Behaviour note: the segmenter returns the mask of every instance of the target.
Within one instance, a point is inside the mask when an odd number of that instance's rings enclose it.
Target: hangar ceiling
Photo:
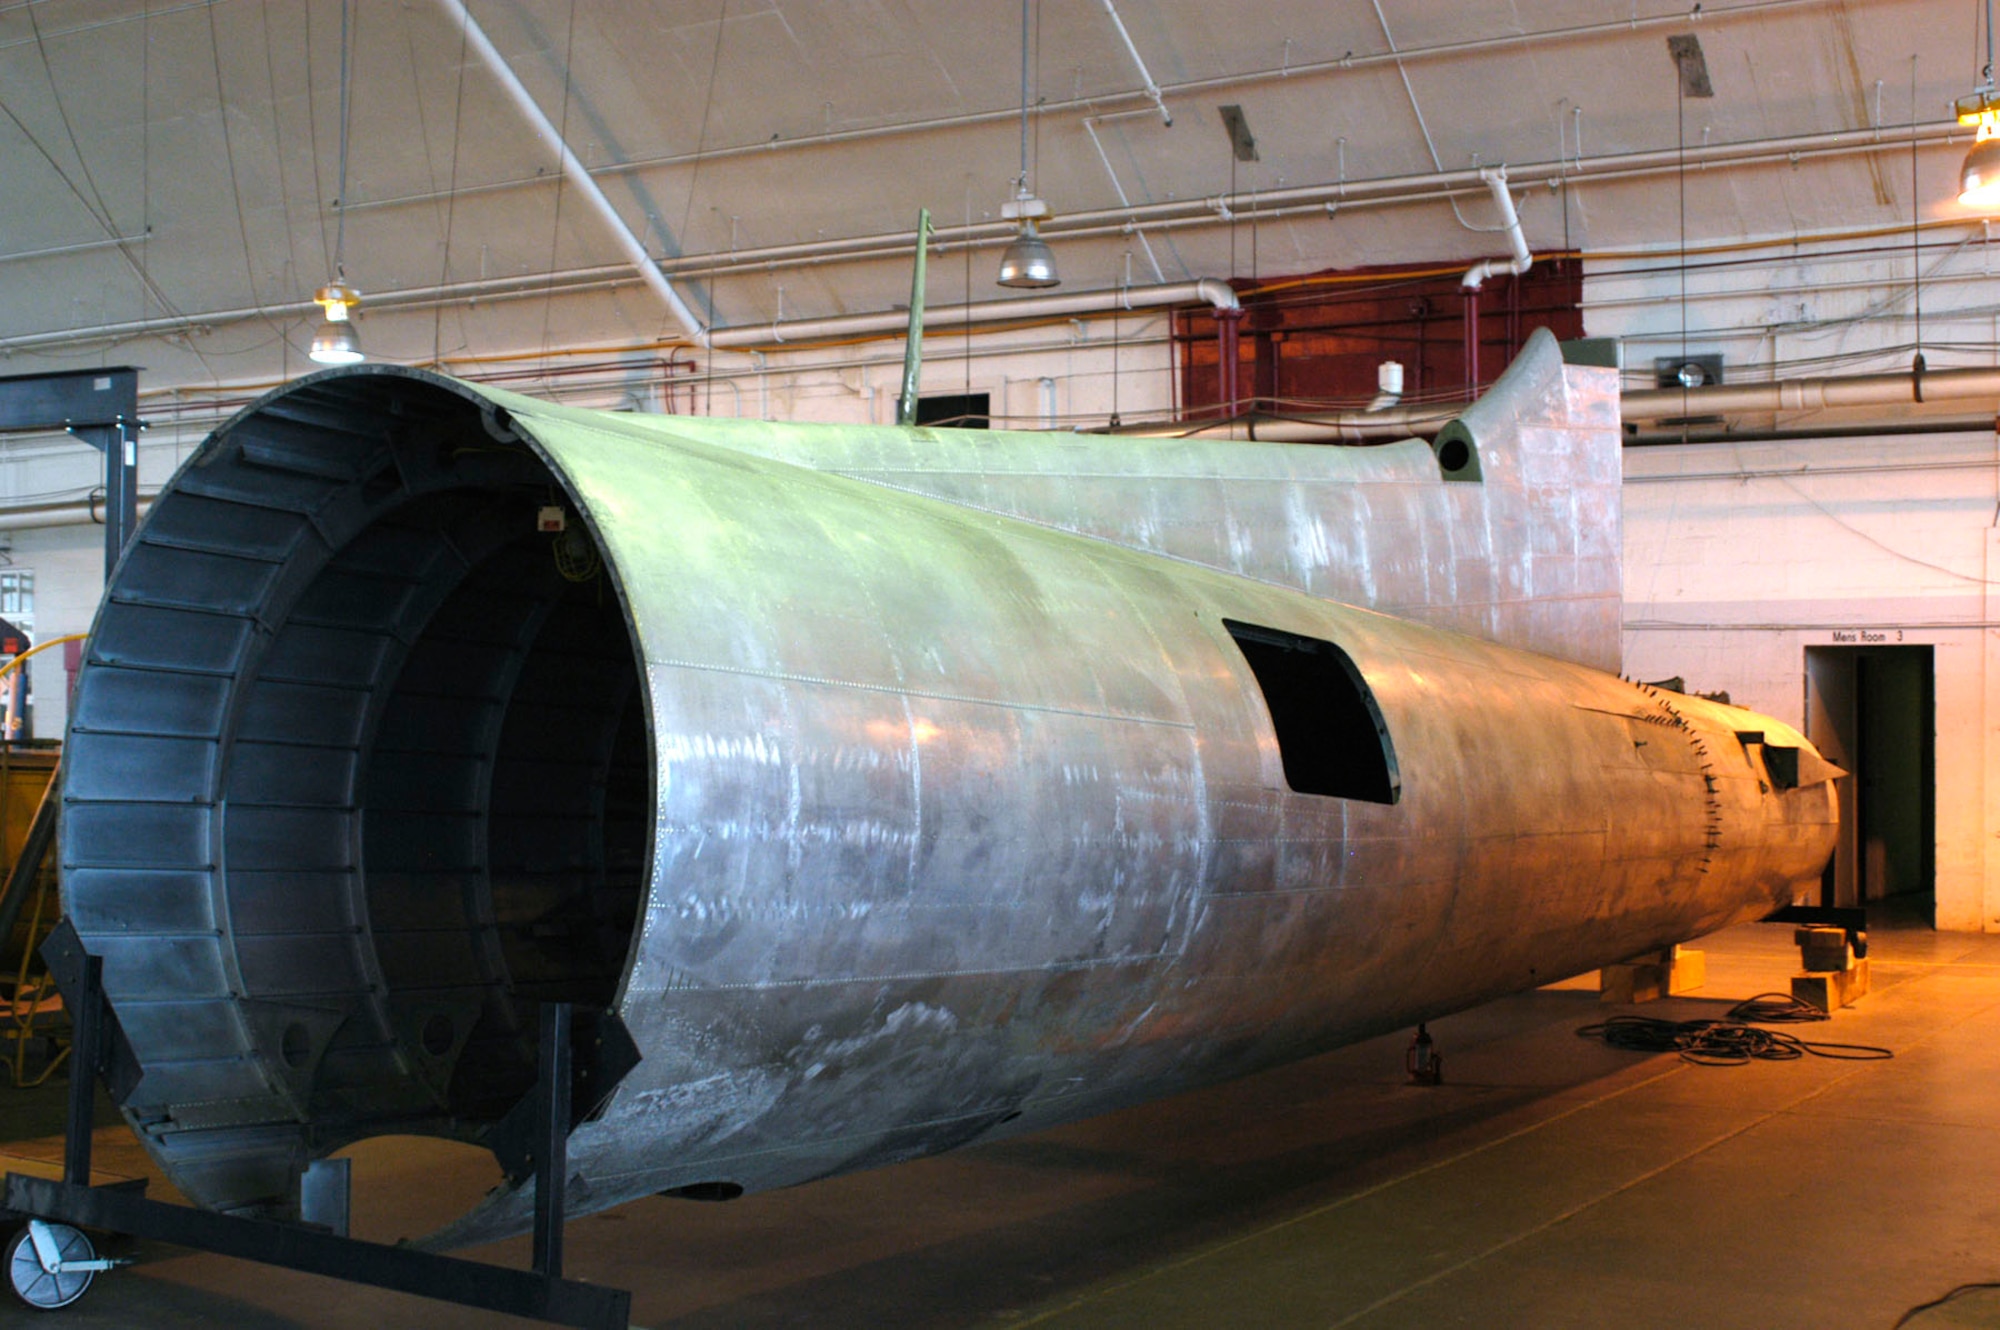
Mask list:
[[[1822,236],[1910,225],[1914,136],[1917,212],[1936,223],[1964,218],[1950,197],[1967,140],[1949,106],[1979,82],[1976,6],[1935,0],[1762,0],[1683,7],[1642,0],[1340,0],[1033,0],[1031,186],[1050,203],[1065,292],[1504,253],[1476,166],[1507,165],[1532,246],[1600,253],[1678,244],[1683,178],[1688,243]],[[36,0],[0,7],[0,346],[7,373],[131,361],[158,383],[250,384],[301,371],[344,212],[345,273],[366,294],[362,322],[372,354],[415,364],[577,345],[633,347],[684,335],[475,53],[452,10],[434,0],[349,0],[350,105],[347,197],[338,200],[343,5],[337,0]],[[471,13],[689,304],[718,328],[890,308],[908,299],[908,246],[920,206],[937,218],[931,301],[991,300],[1019,149],[1020,9],[1000,0],[472,0]],[[1715,95],[1683,101],[1669,37],[1697,36]],[[1239,162],[1218,108],[1240,106],[1258,157]]]

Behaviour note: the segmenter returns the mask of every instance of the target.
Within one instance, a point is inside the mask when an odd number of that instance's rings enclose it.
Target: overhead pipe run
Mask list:
[[[1195,426],[1168,423],[1125,428],[1118,433],[1136,437],[1192,438],[1295,443],[1382,443],[1432,437],[1465,410],[1463,402],[1442,406],[1403,405],[1384,409],[1355,410],[1283,417],[1243,416]]]
[[[590,172],[484,32],[461,0],[438,0],[443,10],[460,28],[468,48],[475,52],[518,108],[542,142],[558,155],[562,175],[601,219],[639,277],[658,296],[681,327],[697,345],[708,345],[708,328],[687,305],[639,239],[603,193]]]
[[[1900,372],[1676,389],[1627,390],[1620,397],[1621,419],[1627,424],[1688,416],[1744,415],[1918,404],[1913,374]],[[1465,409],[1461,405],[1406,405],[1284,417],[1228,419],[1200,425],[1154,424],[1117,431],[1126,436],[1256,440],[1303,443],[1367,443],[1433,436]],[[1224,322],[1242,313],[1231,288],[1213,278],[1198,282],[1122,293],[1085,293],[949,307],[927,312],[927,324],[955,325],[994,307],[1017,312],[1036,305],[1049,317],[1075,311],[1075,305],[1107,294],[1132,296],[1128,309],[1207,300]],[[1628,447],[1683,442],[1754,441],[1761,438],[1808,439],[1966,430],[1991,425],[1992,417],[1949,416],[1926,420],[1922,416],[1877,422],[1846,422],[1817,429],[1807,426],[1771,431],[1704,432],[1687,438],[1652,435],[1625,439]],[[1922,377],[1924,403],[1985,399],[2000,407],[2000,366],[1926,371]],[[95,501],[0,507],[0,532],[101,522],[101,506]],[[885,320],[888,316],[866,315],[789,324],[788,332],[819,327],[822,336],[864,330],[836,325]],[[152,493],[140,496],[140,511],[150,508]],[[1382,394],[1389,392],[1388,377],[1382,376]]]
[[[1507,259],[1487,258],[1474,263],[1464,275],[1461,282],[1462,288],[1477,292],[1487,277],[1498,274],[1524,275],[1530,268],[1533,261],[1508,184],[1507,170],[1504,165],[1496,168],[1484,168],[1479,171],[1479,178],[1486,185],[1502,218],[1502,225],[1511,255]]]
[[[1170,201],[1064,214],[1048,232],[1063,239],[1131,233],[1143,226],[1162,230],[1227,224],[1225,214],[1267,221],[1322,210],[1409,205],[1443,200],[1482,184],[1477,171],[1467,169],[1260,191],[1255,195]],[[647,266],[619,264],[370,295],[370,307],[416,309],[452,303],[469,295],[541,293],[553,286],[566,292],[615,283],[628,271],[647,281],[719,276],[759,268],[769,272],[796,265],[905,257],[915,243],[914,233],[882,233],[836,240],[800,242],[652,262]],[[1865,131],[1838,131],[1687,148],[1687,167],[1721,168],[1906,149],[1912,137],[1921,145],[1949,145],[1961,131],[1954,120],[1919,127],[1893,143]],[[0,338],[0,353],[208,329],[237,321],[313,312],[311,301],[133,320]],[[1681,170],[1676,149],[1516,165],[1511,177],[1555,189],[1585,183],[1640,179]],[[1007,223],[977,223],[970,227],[945,227],[933,233],[936,244],[997,245],[1011,241],[1016,229]]]
[[[1204,198],[1194,197],[1091,210],[1067,210],[1048,224],[1049,235],[1109,234],[1140,226],[1225,225],[1232,218],[1272,218],[1285,210],[1387,206],[1431,201],[1486,187],[1480,168],[1457,168],[1362,180],[1352,179]],[[1687,147],[1684,162],[1687,168],[1718,168],[1892,151],[1906,152],[1913,137],[1919,146],[1948,145],[1963,134],[1955,120],[1922,125],[1892,142],[1869,130],[1843,130]],[[660,261],[661,271],[682,278],[809,261],[817,263],[888,257],[909,252],[914,232],[891,232],[843,238],[785,243]],[[1675,148],[1518,164],[1510,169],[1511,179],[1552,189],[1594,182],[1673,174],[1682,168],[1682,156]],[[938,244],[1004,243],[1013,236],[1013,226],[998,221],[938,229],[934,238]]]
[[[1220,279],[1206,278],[1195,281],[1147,287],[1047,295],[927,308],[925,326],[931,329],[1000,322],[1205,303],[1221,313],[1240,308],[1235,291]],[[766,349],[801,342],[904,331],[909,316],[900,310],[751,325],[713,330],[708,343],[713,349]]]
[[[2000,402],[2000,367],[1965,368],[1809,378],[1756,383],[1723,384],[1691,389],[1652,389],[1628,391],[1621,395],[1621,414],[1626,423],[1696,416],[1764,414],[1891,405],[1905,405],[1981,398]]]
[[[1983,399],[2000,407],[2000,366],[1924,371],[1918,396],[1918,377],[1912,371],[1710,386],[1705,388],[1627,390],[1620,395],[1621,420],[1626,424],[1675,418],[1782,414],[1792,412],[1896,406]],[[1275,417],[1244,417],[1193,427],[1167,423],[1128,429],[1121,433],[1165,437],[1227,438],[1279,442],[1314,443],[1370,442],[1432,436],[1465,409],[1457,404],[1445,406],[1406,405],[1386,410],[1354,410]],[[1879,422],[1884,434],[1927,424],[1938,431],[1966,427],[1957,416],[1926,422],[1918,417]],[[1826,427],[1826,437],[1843,437],[1868,430],[1865,422],[1844,422]],[[1802,425],[1786,437],[1812,437],[1816,431]],[[1710,429],[1698,441],[1712,441],[1722,436]]]
[[[1468,395],[1476,393],[1480,382],[1479,359],[1479,291],[1486,277],[1502,273],[1518,276],[1527,273],[1533,262],[1507,181],[1506,167],[1481,169],[1478,176],[1488,189],[1500,214],[1510,253],[1507,259],[1486,258],[1474,263],[1462,277],[1461,289],[1464,305],[1464,353]]]

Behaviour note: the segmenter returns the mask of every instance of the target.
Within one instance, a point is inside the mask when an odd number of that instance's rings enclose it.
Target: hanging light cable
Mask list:
[[[1962,166],[1959,202],[1970,207],[1987,209],[2000,208],[2000,97],[1996,92],[1993,76],[1994,50],[1992,0],[1985,0],[1984,13],[1986,50],[1979,86],[1969,96],[1958,99],[1955,107],[1960,125],[1977,127],[1976,139]]]
[[[344,234],[350,110],[349,0],[342,0],[340,53],[338,174],[334,204],[336,212],[336,237],[333,261],[333,280],[316,290],[313,300],[324,310],[324,318],[316,332],[307,355],[315,363],[334,366],[358,364],[366,358],[349,314],[361,302],[361,293],[347,282],[344,267]]]
[[[1049,206],[1033,194],[1028,186],[1029,78],[1029,1],[1022,0],[1020,170],[1015,182],[1015,196],[1002,206],[1002,218],[1019,222],[1019,232],[1003,254],[997,280],[999,285],[1016,288],[1047,288],[1060,284],[1053,252],[1037,231],[1037,220],[1049,216]]]

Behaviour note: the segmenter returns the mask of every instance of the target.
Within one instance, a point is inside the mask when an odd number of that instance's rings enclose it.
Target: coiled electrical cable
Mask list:
[[[1758,1024],[1801,1023],[1827,1019],[1826,1013],[1782,994],[1762,993],[1731,1008],[1724,1019],[1678,1021],[1622,1014],[1577,1029],[1579,1037],[1600,1039],[1613,1048],[1646,1053],[1676,1053],[1684,1060],[1698,1065],[1733,1066],[1756,1060],[1791,1061],[1808,1055],[1841,1060],[1883,1060],[1895,1056],[1891,1049],[1868,1045],[1804,1040],[1792,1034],[1758,1028]]]

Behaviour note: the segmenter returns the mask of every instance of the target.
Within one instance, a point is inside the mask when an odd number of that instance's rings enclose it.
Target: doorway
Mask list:
[[[1934,652],[1931,646],[1849,646],[1805,648],[1806,735],[1822,754],[1851,773],[1836,783],[1841,826],[1835,852],[1822,881],[1819,905],[1850,907],[1897,897],[1924,897],[1933,894],[1935,865],[1935,721]]]

